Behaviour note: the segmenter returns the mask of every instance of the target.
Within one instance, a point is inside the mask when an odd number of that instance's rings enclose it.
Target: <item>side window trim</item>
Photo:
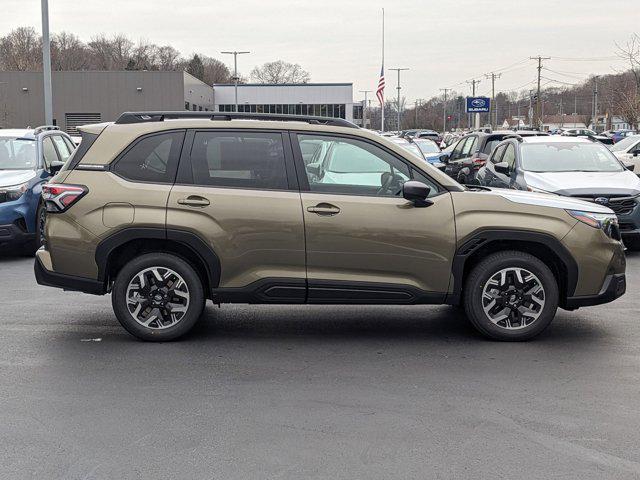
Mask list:
[[[438,194],[444,193],[447,190],[430,175],[416,165],[412,164],[383,145],[363,137],[355,136],[341,133],[327,132],[301,131],[290,130],[290,136],[293,149],[295,164],[295,168],[300,190],[302,192],[311,192],[310,188],[298,139],[298,134],[305,135],[311,135],[329,137],[339,137],[347,139],[365,142],[381,149],[399,161],[405,164],[409,170],[411,179],[414,178],[413,172],[414,170],[423,175],[433,183],[438,188]],[[329,195],[336,195],[335,193],[313,192],[314,194]],[[345,193],[340,195],[362,196],[364,195],[350,193]]]

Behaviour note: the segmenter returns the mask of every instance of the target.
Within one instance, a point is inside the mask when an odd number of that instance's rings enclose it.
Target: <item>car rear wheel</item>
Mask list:
[[[476,329],[486,337],[504,341],[522,341],[531,339],[541,333],[552,321],[557,310],[559,298],[559,289],[553,273],[541,260],[527,253],[515,251],[505,251],[490,255],[473,268],[465,283],[464,304],[467,316]]]
[[[149,253],[132,260],[119,271],[113,286],[112,299],[113,309],[121,325],[130,333],[140,339],[150,341],[168,341],[176,339],[184,335],[195,325],[202,313],[205,301],[201,279],[191,265],[182,259],[173,255],[162,253]]]

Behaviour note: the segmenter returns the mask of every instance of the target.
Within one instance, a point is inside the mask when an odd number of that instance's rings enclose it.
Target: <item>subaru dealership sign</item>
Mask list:
[[[484,97],[466,97],[466,113],[479,113],[490,112],[490,98]]]

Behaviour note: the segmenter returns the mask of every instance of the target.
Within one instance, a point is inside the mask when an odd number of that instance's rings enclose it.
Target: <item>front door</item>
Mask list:
[[[306,278],[303,221],[298,188],[292,163],[292,156],[288,137],[277,131],[253,131],[245,129],[230,130],[212,129],[189,133],[181,158],[177,181],[170,193],[167,211],[167,229],[185,230],[196,234],[208,244],[218,256],[220,264],[220,279],[216,295],[234,295],[234,301],[287,302],[305,302]]]
[[[308,301],[312,303],[332,302],[409,303],[441,301],[448,288],[455,245],[454,213],[450,194],[406,161],[372,141],[344,136],[299,133],[291,135],[297,158],[305,229],[307,259]],[[419,209],[401,196],[402,184],[412,178],[431,185],[430,206]],[[306,155],[315,161],[305,164],[300,154],[316,148],[319,155]]]

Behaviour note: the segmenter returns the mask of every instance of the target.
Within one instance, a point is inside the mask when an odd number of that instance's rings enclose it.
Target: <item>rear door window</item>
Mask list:
[[[195,135],[191,153],[191,164],[194,183],[199,185],[259,189],[288,189],[288,185],[282,134],[278,132],[258,132],[198,131]],[[312,158],[317,152],[317,145],[308,152]]]
[[[465,158],[471,156],[474,152],[476,148],[477,142],[477,136],[472,136],[467,139],[467,140],[463,148],[462,153],[462,157]]]

